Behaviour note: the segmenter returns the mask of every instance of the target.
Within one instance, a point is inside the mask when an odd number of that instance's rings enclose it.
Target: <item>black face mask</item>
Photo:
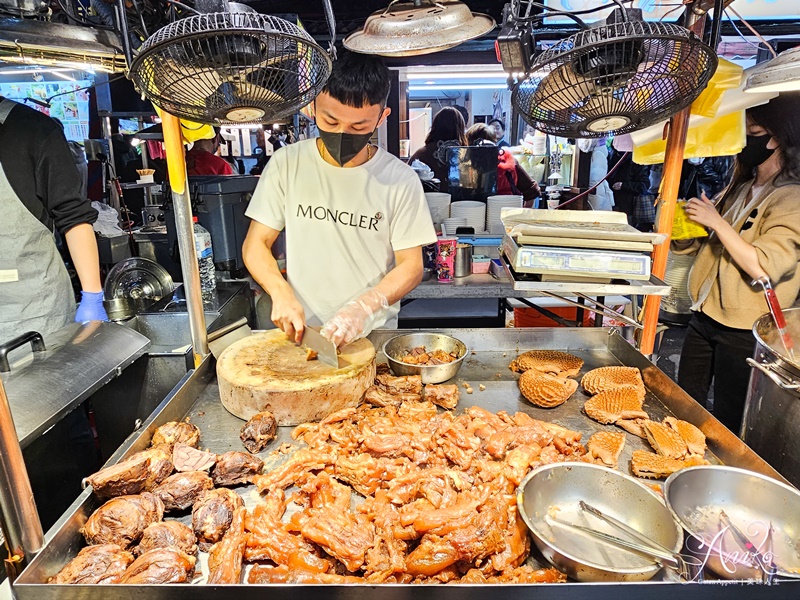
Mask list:
[[[320,137],[325,148],[333,159],[339,166],[343,166],[359,154],[368,143],[374,132],[363,134],[339,133],[328,132],[318,128]]]
[[[775,150],[766,147],[772,137],[769,133],[757,136],[751,135],[746,135],[746,145],[738,156],[738,160],[747,171],[751,171],[763,163],[772,156]]]

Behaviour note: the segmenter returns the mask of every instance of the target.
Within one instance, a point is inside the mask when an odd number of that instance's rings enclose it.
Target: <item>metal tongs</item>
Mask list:
[[[794,362],[795,361],[793,341],[787,330],[786,321],[769,277],[765,275],[752,281],[751,285],[761,284],[765,295],[767,304],[776,326],[780,338],[789,358]]]
[[[634,540],[624,539],[587,527],[559,520],[551,516],[547,519],[563,527],[576,531],[620,549],[648,558],[659,565],[676,571],[684,580],[699,582],[703,581],[703,562],[694,557],[678,554],[658,543],[651,540],[639,532],[618,520],[603,513],[584,501],[580,501],[579,505],[582,510],[602,520]]]
[[[747,552],[749,557],[761,572],[761,582],[767,585],[772,585],[777,574],[777,568],[772,560],[767,560],[765,556],[759,550],[730,519],[723,509],[719,514],[721,523],[731,531],[738,545]],[[772,530],[772,526],[770,523],[769,537],[771,541]]]

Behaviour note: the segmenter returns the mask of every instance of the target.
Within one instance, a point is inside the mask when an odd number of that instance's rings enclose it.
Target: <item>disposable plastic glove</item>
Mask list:
[[[108,317],[103,304],[104,292],[91,292],[81,291],[82,298],[77,310],[74,322],[83,323],[90,321],[107,321]]]
[[[343,306],[321,329],[321,334],[336,345],[337,347],[369,334],[379,321],[385,318],[389,308],[388,300],[381,292],[371,289]]]

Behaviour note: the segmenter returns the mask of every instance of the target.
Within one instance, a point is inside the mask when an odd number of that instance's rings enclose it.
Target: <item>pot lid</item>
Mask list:
[[[417,0],[409,2],[399,2],[395,0],[383,11],[377,11],[368,17],[363,27],[349,35],[344,41],[345,47],[352,51],[387,56],[413,56],[445,50],[485,34],[494,29],[495,21],[487,15],[472,13],[467,5],[457,0],[443,0],[436,2],[429,0]]]
[[[20,350],[14,352],[26,352],[10,363],[11,370],[2,376],[20,445],[24,448],[45,432],[88,397],[119,374],[145,352],[150,345],[150,341],[138,332],[119,324],[95,321],[83,325],[73,323],[43,339],[45,350],[32,352]]]
[[[116,264],[107,275],[104,287],[105,299],[110,300],[116,298],[125,298],[135,300],[157,300],[172,293],[174,286],[171,276],[163,267],[154,261],[144,258],[127,258]]]

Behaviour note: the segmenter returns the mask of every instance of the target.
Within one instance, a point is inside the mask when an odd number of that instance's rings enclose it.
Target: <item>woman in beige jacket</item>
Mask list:
[[[690,218],[709,229],[711,234],[702,246],[697,243],[682,252],[699,249],[689,280],[693,314],[682,350],[678,376],[678,383],[700,403],[706,404],[712,379],[714,383],[714,415],[733,432],[739,434],[750,372],[745,360],[754,352],[754,340],[751,330],[756,319],[768,311],[761,287],[751,285],[759,277],[769,276],[782,306],[792,306],[800,290],[800,135],[800,93],[784,93],[767,104],[747,110],[747,145],[737,157],[732,180],[716,205],[707,198],[692,198],[685,208]]]

